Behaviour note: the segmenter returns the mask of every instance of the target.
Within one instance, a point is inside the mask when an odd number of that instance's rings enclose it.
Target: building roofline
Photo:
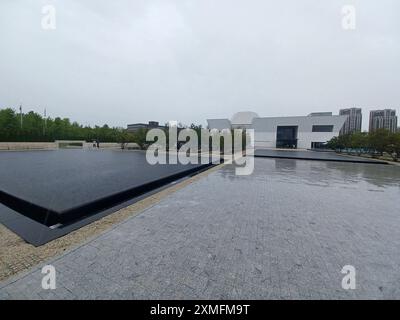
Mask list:
[[[320,117],[321,118],[338,117],[344,117],[347,115],[328,115],[316,116],[312,116],[306,115],[308,116],[290,116],[266,117],[256,117],[252,120],[259,119],[272,119],[289,118],[316,118]]]
[[[374,112],[385,111],[389,110],[390,111],[396,111],[396,109],[385,108],[387,109],[382,109],[370,110],[370,112]]]

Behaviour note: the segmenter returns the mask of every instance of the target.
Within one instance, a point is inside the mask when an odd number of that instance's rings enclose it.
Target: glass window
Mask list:
[[[312,130],[312,132],[333,132],[333,125],[313,125]]]

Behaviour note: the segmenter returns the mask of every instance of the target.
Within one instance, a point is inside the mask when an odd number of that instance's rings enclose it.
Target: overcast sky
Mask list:
[[[400,0],[274,0],[181,0],[177,1],[129,0],[72,0],[56,1],[0,0],[0,107],[18,107],[21,102],[25,111],[34,110],[42,113],[45,106],[50,117],[61,116],[90,125],[107,123],[114,126],[126,126],[126,123],[176,120],[188,124],[192,122],[205,124],[207,118],[230,118],[233,113],[245,110],[255,111],[261,116],[305,115],[314,111],[333,111],[336,115],[341,107],[363,107],[363,128],[367,129],[368,111],[377,108],[393,108],[400,112]],[[341,8],[347,4],[354,5],[356,10],[356,30],[343,30]],[[42,5],[54,5],[56,12],[56,30],[42,29]]]

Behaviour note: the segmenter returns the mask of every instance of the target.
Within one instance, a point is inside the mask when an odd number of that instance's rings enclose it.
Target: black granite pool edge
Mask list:
[[[75,220],[71,220],[60,227],[53,229],[46,225],[28,217],[16,210],[7,206],[0,202],[0,209],[7,214],[0,216],[0,222],[9,229],[34,246],[40,246],[45,244],[106,216],[145,198],[169,187],[174,184],[185,180],[209,169],[217,165],[216,163],[209,163],[191,169],[180,172],[146,184],[146,188],[140,188],[134,196],[129,192],[133,192],[137,187],[124,191],[125,197],[120,197],[120,202],[113,205],[108,201],[109,206],[94,212],[87,213],[79,217]],[[83,206],[87,208],[92,204],[87,204]],[[77,210],[77,207],[72,210]]]
[[[79,219],[83,216],[87,215],[86,212],[90,212],[90,214],[94,214],[97,212],[113,207],[119,204],[158,188],[195,173],[203,171],[215,165],[208,163],[171,175],[125,190],[113,194],[91,202],[60,212],[58,223],[65,225],[73,222]]]
[[[41,206],[15,196],[4,191],[0,190],[0,203],[22,214],[27,217],[40,223],[47,226],[50,226],[58,223],[58,219],[59,213],[53,210],[48,209]]]
[[[268,158],[287,159],[300,160],[319,161],[340,162],[354,163],[371,164],[379,164],[388,165],[391,163],[385,162],[387,161],[375,160],[354,159],[348,158],[339,159],[319,158],[308,157],[294,156],[270,155],[266,155],[254,154],[254,157],[261,158]]]

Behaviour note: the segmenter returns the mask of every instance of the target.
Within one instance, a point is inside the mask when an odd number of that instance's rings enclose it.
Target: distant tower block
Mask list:
[[[385,109],[383,110],[375,110],[370,112],[369,127],[369,131],[372,132],[378,129],[385,129],[390,131],[391,132],[395,133],[397,129],[397,121],[396,110],[389,109]]]
[[[344,124],[340,132],[340,135],[350,134],[356,132],[361,132],[362,124],[362,113],[361,108],[348,108],[346,109],[342,109],[339,111],[339,115],[347,116],[347,119]]]

